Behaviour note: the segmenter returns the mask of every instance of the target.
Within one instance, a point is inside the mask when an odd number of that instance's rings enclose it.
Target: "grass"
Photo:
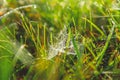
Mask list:
[[[97,1],[92,0],[86,1],[88,0],[40,0],[42,1],[37,0],[31,1],[33,0],[23,1],[17,0],[10,1],[12,0],[2,0],[4,2],[0,1],[1,2],[6,4],[0,4],[1,9],[0,10],[0,80],[119,80],[120,68],[120,54],[119,56],[120,49],[119,45],[120,39],[120,31],[119,16],[120,12],[119,11],[119,7],[120,1],[114,0],[113,1],[109,0],[95,0]]]

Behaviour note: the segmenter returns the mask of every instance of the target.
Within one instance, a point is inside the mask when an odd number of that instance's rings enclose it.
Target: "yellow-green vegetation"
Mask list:
[[[120,70],[120,43],[119,45],[120,39],[120,1],[118,0],[1,0],[0,3],[0,80],[119,80]]]

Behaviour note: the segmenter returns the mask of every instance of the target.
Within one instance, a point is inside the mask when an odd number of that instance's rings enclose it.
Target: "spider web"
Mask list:
[[[62,29],[58,35],[59,36],[55,38],[57,39],[56,43],[54,43],[54,44],[49,46],[48,55],[48,59],[50,59],[58,55],[58,53],[63,53],[61,54],[66,53],[68,55],[73,54],[71,55],[76,55],[76,53],[75,53],[73,45],[72,40],[69,41],[69,45],[67,48],[66,43],[68,38],[68,34],[66,26],[65,28],[64,26],[63,31]],[[82,51],[82,53],[84,49],[82,48],[84,48],[83,45],[84,44],[79,43],[78,47],[80,51],[81,49]],[[67,50],[67,51],[66,52],[66,50]]]

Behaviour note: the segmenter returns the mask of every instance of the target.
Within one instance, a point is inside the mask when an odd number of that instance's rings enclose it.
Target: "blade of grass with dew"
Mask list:
[[[0,16],[0,20],[4,18],[5,17],[6,17],[11,14],[17,12],[19,14],[17,11],[21,9],[23,9],[31,7],[36,8],[36,5],[35,4],[31,4],[31,5],[22,6],[11,10],[3,15],[4,16]]]

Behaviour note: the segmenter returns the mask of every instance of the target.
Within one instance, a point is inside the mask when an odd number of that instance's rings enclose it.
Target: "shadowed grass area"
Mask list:
[[[120,14],[119,10],[120,1],[116,0],[76,0],[23,0],[25,1],[17,0],[1,0],[0,3],[0,61],[0,80],[58,80],[119,80],[120,70],[120,48],[119,44],[120,40],[120,26],[119,22]]]

